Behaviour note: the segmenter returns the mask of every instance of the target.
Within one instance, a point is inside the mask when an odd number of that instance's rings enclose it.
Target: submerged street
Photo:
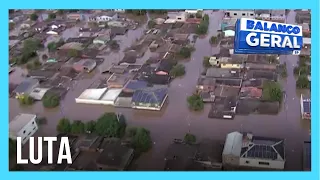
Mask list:
[[[191,60],[183,62],[186,68],[186,73],[184,77],[173,80],[169,87],[169,98],[164,108],[159,112],[132,110],[134,109],[116,108],[108,106],[76,104],[75,99],[87,88],[92,84],[95,79],[99,79],[99,75],[93,75],[93,78],[82,79],[75,83],[74,87],[70,90],[62,102],[59,108],[51,110],[43,109],[41,101],[31,107],[21,107],[16,99],[9,99],[10,111],[10,119],[20,113],[34,113],[47,118],[47,124],[42,126],[38,133],[43,136],[52,136],[56,135],[56,127],[58,122],[62,117],[66,117],[72,120],[78,120],[87,121],[94,120],[106,112],[119,112],[126,116],[128,126],[141,126],[149,129],[154,143],[151,151],[140,157],[134,166],[138,170],[158,170],[163,168],[164,164],[164,155],[168,146],[174,138],[183,138],[184,134],[189,131],[197,137],[197,139],[208,138],[216,140],[225,140],[227,134],[233,131],[247,131],[251,132],[255,135],[262,136],[282,138],[286,139],[286,156],[287,160],[286,165],[287,170],[302,170],[302,145],[304,140],[309,140],[310,121],[301,120],[299,99],[301,94],[296,92],[295,83],[296,81],[293,73],[293,69],[298,60],[298,56],[281,56],[279,61],[287,63],[288,78],[281,80],[284,92],[286,90],[286,101],[278,115],[255,115],[243,116],[237,115],[234,120],[209,119],[208,116],[210,105],[206,105],[204,111],[195,113],[189,111],[187,105],[186,98],[194,92],[198,77],[203,69],[202,65],[203,57],[218,53],[219,51],[218,47],[213,47],[208,43],[211,36],[216,34],[224,15],[224,11],[204,11],[210,16],[210,25],[208,35],[204,38],[198,38],[195,44],[195,50],[192,54]],[[140,38],[143,34],[145,26],[130,31],[123,37],[119,39],[121,50],[129,46],[134,40]],[[123,56],[123,52],[106,54],[104,63],[118,62]],[[287,23],[295,24],[295,12],[291,11],[287,17]]]

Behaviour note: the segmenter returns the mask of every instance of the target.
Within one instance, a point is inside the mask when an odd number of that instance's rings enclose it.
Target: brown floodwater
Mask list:
[[[260,115],[236,116],[234,120],[230,121],[215,119],[209,119],[208,115],[210,107],[206,106],[202,112],[195,113],[189,111],[186,102],[186,97],[194,92],[197,79],[202,70],[202,64],[203,56],[207,56],[218,52],[220,50],[209,45],[209,38],[217,33],[218,28],[223,17],[223,11],[206,11],[210,17],[210,24],[209,33],[205,38],[197,40],[195,44],[196,50],[193,52],[191,60],[183,62],[186,68],[186,75],[182,78],[176,79],[170,84],[169,93],[169,99],[164,108],[159,112],[144,111],[106,106],[76,104],[74,100],[100,76],[96,75],[91,79],[78,80],[62,102],[60,107],[52,110],[43,109],[41,101],[31,107],[21,107],[15,99],[10,99],[10,120],[19,113],[27,112],[34,113],[47,117],[48,121],[39,131],[42,135],[56,135],[56,126],[59,119],[65,116],[73,120],[80,120],[87,121],[96,119],[102,114],[106,112],[120,112],[127,116],[128,126],[141,126],[150,130],[154,143],[152,151],[141,156],[137,161],[135,167],[140,170],[159,170],[163,169],[164,161],[164,155],[168,146],[174,138],[183,138],[184,134],[189,131],[197,136],[198,139],[205,138],[210,138],[216,140],[224,140],[227,134],[233,131],[248,131],[252,132],[256,135],[282,138],[286,139],[287,170],[301,170],[302,166],[302,145],[304,140],[309,140],[310,122],[301,120],[300,115],[299,95],[295,89],[295,80],[293,74],[293,67],[297,61],[297,56],[281,56],[281,61],[287,62],[288,74],[288,78],[283,81],[283,87],[287,94],[287,102],[281,112],[277,115]],[[116,39],[120,42],[122,50],[131,45],[134,41],[142,36],[145,26],[134,30],[130,30],[126,36]],[[105,63],[118,62],[123,57],[123,53],[119,52],[112,52],[105,56]],[[293,11],[288,14],[287,23],[294,23],[295,15]]]

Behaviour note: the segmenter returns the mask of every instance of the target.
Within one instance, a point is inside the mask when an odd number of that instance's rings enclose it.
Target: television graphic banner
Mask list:
[[[242,18],[237,21],[236,25],[236,29],[234,51],[235,54],[286,54],[299,55],[303,45],[302,26],[289,24],[279,23],[274,22],[251,19],[246,18]]]

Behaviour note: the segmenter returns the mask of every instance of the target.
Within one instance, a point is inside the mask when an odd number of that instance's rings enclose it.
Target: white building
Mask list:
[[[117,20],[119,16],[117,15],[119,14],[113,11],[112,11],[105,13],[101,13],[93,15],[90,18],[89,16],[89,21],[100,22],[107,22],[115,20]]]
[[[114,88],[110,89],[104,88],[100,88],[96,89],[86,89],[79,97],[75,99],[76,103],[85,104],[90,104],[109,105],[114,105],[116,100],[120,93],[121,93],[122,89]]]
[[[253,10],[226,10],[225,13],[225,17],[230,18],[237,18],[235,19],[244,18],[250,18],[254,19],[255,17],[255,11]]]
[[[186,13],[184,12],[168,12],[167,17],[168,15],[168,19],[173,20],[175,20],[177,22],[185,22],[187,17]]]
[[[222,159],[224,166],[239,167],[244,167],[258,169],[264,169],[283,170],[285,165],[285,155],[284,140],[282,139],[271,138],[254,136],[249,133],[245,133],[233,132],[228,134],[226,140],[223,152]]]
[[[21,114],[17,116],[11,121],[10,120],[9,129],[9,137],[13,139],[17,139],[17,137],[21,137],[22,139],[22,144],[25,144],[29,139],[32,135],[34,135],[38,128],[36,121],[36,115],[32,114]]]

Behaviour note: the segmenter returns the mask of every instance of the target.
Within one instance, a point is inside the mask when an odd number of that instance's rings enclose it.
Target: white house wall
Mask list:
[[[15,136],[17,136],[14,138],[19,137],[23,138],[22,139],[22,144],[24,144],[28,141],[31,136],[33,136],[38,129],[38,126],[36,122],[36,118],[34,118],[34,119],[24,126]]]
[[[114,101],[97,100],[87,99],[81,99],[77,98],[75,99],[76,103],[83,104],[89,104],[104,105],[114,105]]]
[[[285,161],[272,160],[258,159],[244,158],[240,158],[240,162],[239,165],[242,166],[257,168],[270,169],[277,169],[282,170],[284,169]],[[262,162],[263,163],[269,163],[269,165],[258,164]]]

